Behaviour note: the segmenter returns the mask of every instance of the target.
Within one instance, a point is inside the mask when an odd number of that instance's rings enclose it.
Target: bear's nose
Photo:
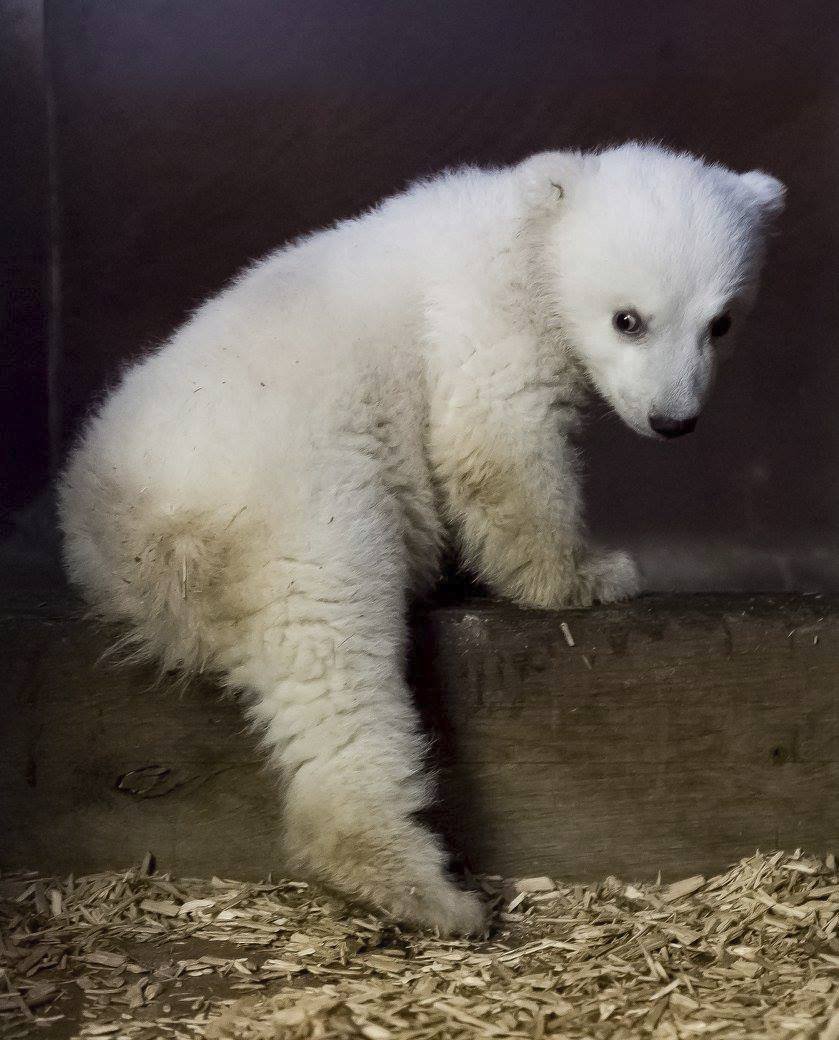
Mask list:
[[[699,416],[694,416],[683,419],[677,419],[666,416],[656,415],[649,415],[649,423],[652,429],[657,433],[667,438],[674,438],[689,433],[695,428]]]

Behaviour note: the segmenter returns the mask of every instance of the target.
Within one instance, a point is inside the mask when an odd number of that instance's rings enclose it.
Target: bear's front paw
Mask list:
[[[534,552],[527,565],[516,568],[513,581],[496,586],[502,595],[506,595],[519,605],[527,608],[554,609],[588,607],[595,603],[607,603],[631,597],[639,591],[639,574],[632,557],[623,551],[593,551],[580,547],[551,555]]]
[[[638,569],[632,557],[624,551],[613,551],[593,554],[585,563],[581,572],[590,602],[608,603],[630,598],[637,594],[640,588],[640,578]]]

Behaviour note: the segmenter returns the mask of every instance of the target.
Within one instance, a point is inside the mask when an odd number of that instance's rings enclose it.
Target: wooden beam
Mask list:
[[[839,846],[839,601],[826,597],[649,596],[627,605],[583,611],[527,612],[486,599],[432,606],[416,612],[410,675],[423,716],[435,735],[442,798],[438,819],[452,847],[475,871],[594,878],[613,873],[634,879],[712,871],[757,848],[798,847],[820,852]],[[68,611],[18,610],[0,619],[0,644],[6,664],[2,690],[5,754],[0,765],[0,863],[52,871],[87,871],[127,865],[153,850],[161,867],[183,873],[253,877],[282,871],[277,782],[267,773],[235,700],[222,701],[210,682],[153,688],[150,671],[97,663],[113,635]]]

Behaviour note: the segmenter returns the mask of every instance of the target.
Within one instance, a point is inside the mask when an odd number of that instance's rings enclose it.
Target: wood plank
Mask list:
[[[715,870],[756,848],[803,846],[818,853],[839,846],[839,599],[824,597],[655,597],[622,606],[560,613],[527,612],[487,600],[437,604],[416,612],[411,677],[423,716],[436,737],[436,760],[441,772],[442,808],[437,817],[453,848],[476,870],[591,878],[613,873],[639,878]],[[152,849],[162,867],[184,873],[253,876],[282,871],[277,783],[266,771],[235,700],[222,701],[211,683],[151,688],[151,672],[96,663],[112,635],[69,611],[43,608],[0,618],[0,645],[7,663],[1,688],[6,753],[0,765],[1,864],[78,872],[126,865]]]

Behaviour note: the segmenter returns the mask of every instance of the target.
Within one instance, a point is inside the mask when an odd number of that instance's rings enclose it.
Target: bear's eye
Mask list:
[[[728,313],[724,313],[713,320],[710,325],[710,333],[713,338],[723,337],[728,332],[731,326],[731,318]]]
[[[642,334],[645,330],[645,326],[639,315],[635,311],[629,310],[616,312],[613,316],[612,323],[614,328],[623,335],[634,336]]]

